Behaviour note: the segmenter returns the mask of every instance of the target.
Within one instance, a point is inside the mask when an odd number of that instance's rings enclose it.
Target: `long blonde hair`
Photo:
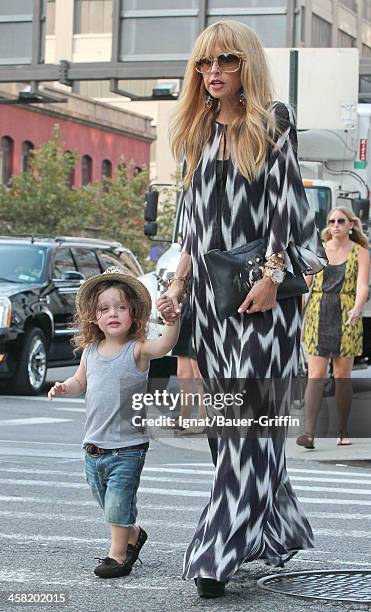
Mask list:
[[[345,207],[335,207],[337,208],[331,209],[327,217],[327,225],[332,214],[336,211],[343,213],[353,224],[352,232],[348,237],[354,242],[360,244],[363,248],[368,248],[368,239],[366,235],[363,231],[361,221],[351,210]],[[322,232],[322,238],[325,242],[329,241],[332,237],[331,232],[327,226]]]
[[[170,125],[170,141],[174,156],[179,161],[184,154],[187,164],[187,172],[184,178],[184,187],[189,185],[204,148],[211,135],[211,127],[215,119],[215,111],[208,109],[204,102],[205,91],[202,75],[195,70],[195,64],[199,59],[213,55],[214,48],[218,45],[226,52],[232,53],[243,59],[241,69],[241,83],[247,99],[246,107],[241,106],[240,116],[228,126],[228,144],[234,143],[233,153],[240,173],[251,182],[264,165],[268,145],[272,140],[269,134],[274,132],[276,124],[271,108],[272,100],[272,86],[264,50],[257,35],[245,24],[234,21],[219,21],[205,29],[196,40],[185,73],[183,89],[173,118]]]

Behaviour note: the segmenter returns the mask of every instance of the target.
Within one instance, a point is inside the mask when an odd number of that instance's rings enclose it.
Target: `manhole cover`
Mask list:
[[[262,588],[273,592],[305,598],[333,600],[337,601],[371,603],[371,570],[349,570],[347,571],[313,571],[288,573],[271,575],[258,580],[258,585]]]

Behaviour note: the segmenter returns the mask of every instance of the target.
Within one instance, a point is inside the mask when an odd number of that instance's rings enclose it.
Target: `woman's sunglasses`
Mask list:
[[[218,66],[221,71],[228,73],[236,72],[240,67],[242,58],[230,53],[221,54],[216,58],[206,57],[208,58],[202,58],[195,63],[195,68],[197,72],[202,73],[206,73],[211,72],[214,61],[216,61]]]
[[[346,219],[342,218],[337,218],[335,219],[330,219],[328,222],[329,225],[333,225],[337,222],[341,225],[345,224],[346,223]]]

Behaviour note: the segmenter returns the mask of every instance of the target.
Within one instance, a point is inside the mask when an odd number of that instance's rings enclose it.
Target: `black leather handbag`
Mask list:
[[[237,313],[238,308],[244,300],[256,281],[262,278],[264,274],[266,240],[262,238],[229,251],[222,251],[218,249],[214,249],[205,254],[204,258],[215,299],[215,306],[218,317],[224,319]],[[286,271],[285,279],[278,287],[277,300],[280,300],[308,293],[309,291],[302,272],[289,245],[286,251],[291,260],[294,274]]]

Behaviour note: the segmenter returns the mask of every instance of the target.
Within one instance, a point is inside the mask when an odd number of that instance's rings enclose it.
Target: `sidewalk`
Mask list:
[[[288,438],[287,442],[286,451],[287,459],[298,460],[321,461],[337,461],[341,463],[344,461],[355,461],[366,460],[371,461],[371,438],[358,438],[352,440],[352,446],[336,446],[336,438],[319,438],[315,440],[315,450],[308,450],[301,447],[297,446],[294,438]],[[171,434],[165,436],[161,430],[157,430],[155,437],[164,445],[175,448],[179,448],[196,452],[204,452],[209,454],[209,447],[205,436],[178,436]]]

